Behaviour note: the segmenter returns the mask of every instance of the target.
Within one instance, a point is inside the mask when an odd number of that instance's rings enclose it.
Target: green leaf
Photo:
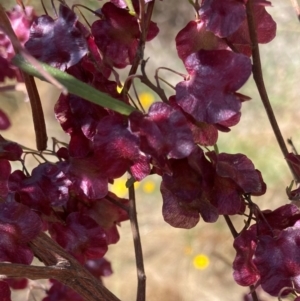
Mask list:
[[[43,68],[64,86],[68,89],[69,92],[82,98],[105,108],[107,108],[125,115],[128,115],[136,109],[118,100],[113,98],[107,94],[103,93],[88,85],[82,82],[70,75],[57,69],[50,66],[42,63]],[[43,76],[29,63],[20,55],[16,55],[11,62],[25,72],[31,75],[40,79],[45,80]]]
[[[136,15],[133,5],[131,0],[125,0],[125,2],[129,10],[129,13],[132,15]]]

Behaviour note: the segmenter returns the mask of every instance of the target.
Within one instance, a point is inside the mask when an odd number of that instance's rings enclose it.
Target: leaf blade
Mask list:
[[[105,93],[99,91],[85,83],[68,74],[50,66],[42,63],[43,68],[57,80],[67,88],[69,92],[91,102],[101,106],[112,110],[127,116],[136,109],[110,96]],[[16,55],[11,62],[25,72],[42,80],[46,79],[29,63],[20,55]]]

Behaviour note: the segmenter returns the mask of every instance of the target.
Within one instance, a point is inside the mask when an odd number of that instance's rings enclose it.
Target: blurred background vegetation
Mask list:
[[[216,224],[206,224],[202,221],[192,230],[174,229],[164,222],[161,213],[162,200],[159,191],[159,179],[152,175],[140,183],[137,188],[137,202],[147,278],[147,293],[149,301],[187,301],[242,300],[247,288],[240,287],[233,281],[231,265],[235,254],[232,245],[232,237],[221,217]],[[298,125],[300,118],[299,98],[300,90],[300,24],[289,1],[285,0],[272,0],[273,7],[266,8],[277,23],[277,36],[271,43],[261,46],[261,56],[266,85],[277,119],[285,139],[292,138],[296,147],[300,150],[300,133]],[[218,142],[220,152],[243,153],[247,155],[261,172],[268,187],[267,193],[263,196],[254,199],[262,209],[273,209],[288,202],[284,188],[289,185],[292,178],[275,139],[262,104],[251,77],[241,92],[249,96],[253,99],[243,104],[241,122],[228,133],[221,133]],[[194,18],[193,10],[187,0],[165,0],[156,2],[153,20],[158,23],[160,30],[159,36],[147,45],[146,56],[150,58],[147,68],[149,77],[153,76],[155,69],[162,65],[186,74],[182,61],[177,57],[174,39],[178,31]],[[104,279],[104,283],[123,301],[131,301],[135,299],[136,289],[136,276],[134,252],[129,222],[124,222],[120,228],[120,242],[109,249],[106,257],[111,261],[114,272],[112,276]],[[33,148],[35,147],[30,108],[24,93],[20,91],[2,93],[0,106],[10,115],[12,123],[11,129],[1,133],[4,137]],[[67,141],[68,138],[54,119],[53,108],[59,94],[54,88],[43,82],[37,82],[40,92],[46,116],[48,136]],[[159,100],[146,88],[137,82],[137,87],[144,105]],[[119,179],[112,188],[119,196],[127,196],[124,187],[125,179]],[[105,1],[71,1],[67,4],[80,3],[97,10]],[[174,85],[182,79],[164,70],[163,77]],[[40,0],[28,1],[41,14]],[[0,0],[1,4],[8,8],[14,5],[14,1]],[[242,217],[235,217],[234,221],[238,226],[243,224]],[[51,13],[50,0],[44,1]],[[121,71],[124,80],[128,69]],[[263,300],[276,300],[265,295]],[[85,16],[92,18],[91,14],[86,11]],[[174,92],[166,87],[170,95]]]

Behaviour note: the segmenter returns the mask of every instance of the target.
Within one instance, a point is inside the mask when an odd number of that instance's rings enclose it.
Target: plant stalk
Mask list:
[[[253,76],[255,82],[261,98],[263,104],[272,128],[280,148],[285,159],[289,153],[281,132],[279,127],[268,96],[263,78],[261,62],[260,58],[260,54],[257,37],[255,22],[253,15],[253,0],[248,0],[246,7],[247,9],[247,18],[249,30],[250,40],[251,38],[252,50],[253,64],[252,68]],[[300,182],[300,175],[297,175],[294,168],[290,162],[286,160],[289,167],[291,171],[297,182]]]
[[[137,216],[135,196],[134,183],[128,187],[129,193],[129,214],[131,226],[133,237],[135,254],[137,273],[138,282],[137,291],[137,296],[136,301],[146,301],[146,277],[144,269],[143,255],[138,223]]]

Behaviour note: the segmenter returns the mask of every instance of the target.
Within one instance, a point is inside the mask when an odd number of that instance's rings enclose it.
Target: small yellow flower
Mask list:
[[[145,193],[150,194],[154,191],[156,187],[155,182],[151,180],[148,180],[144,183],[143,184],[142,188]]]
[[[203,270],[207,268],[210,263],[210,262],[209,258],[205,255],[203,254],[200,254],[196,255],[193,259],[193,264],[196,269],[200,269]]]
[[[139,98],[143,107],[146,111],[148,110],[150,106],[154,101],[155,100],[153,94],[152,94],[148,92],[144,92],[140,94],[139,93]]]
[[[122,86],[117,86],[117,91],[120,95],[121,94],[123,87],[123,83]]]
[[[124,198],[124,197],[128,197],[128,189],[126,186],[127,179],[126,177],[122,177],[114,180],[114,184],[110,185],[110,189],[108,189],[119,197]],[[135,182],[134,185],[135,189],[139,189],[138,188],[140,184],[139,182]]]
[[[127,196],[128,192],[128,190],[126,186],[126,178],[119,178],[114,180],[114,184],[112,186],[111,184],[110,191],[111,191],[117,195],[117,196],[122,198],[123,197]]]

